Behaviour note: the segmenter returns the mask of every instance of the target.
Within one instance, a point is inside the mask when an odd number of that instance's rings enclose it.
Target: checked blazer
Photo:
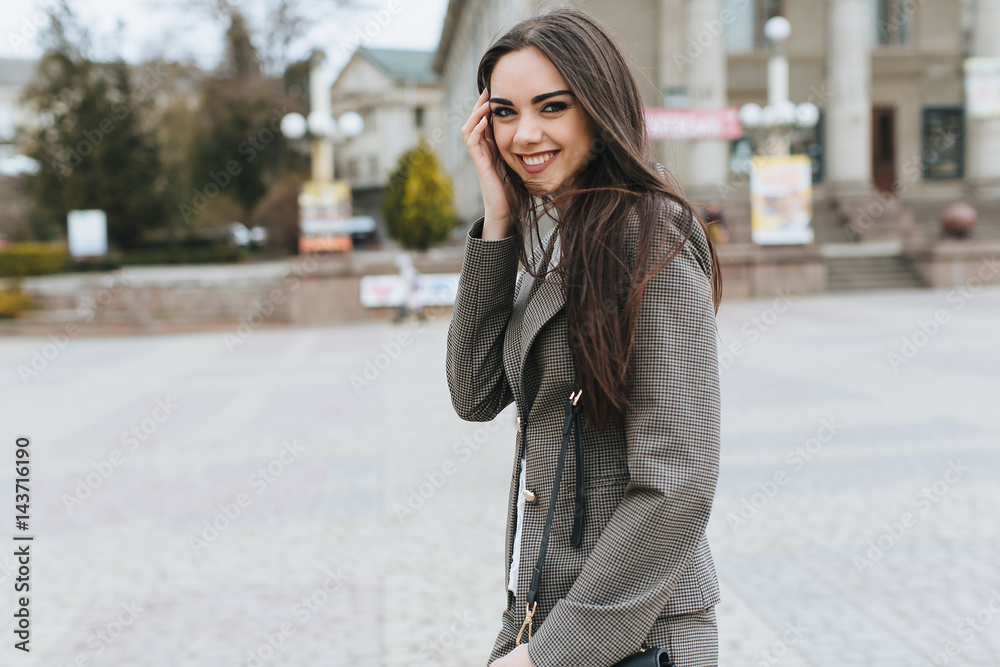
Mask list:
[[[603,433],[583,422],[586,515],[579,547],[570,545],[577,461],[571,441],[559,491],[528,652],[534,666],[606,667],[645,647],[678,645],[685,638],[674,636],[681,620],[709,614],[720,599],[717,578],[705,533],[718,477],[720,438],[719,378],[709,245],[699,224],[677,256],[647,284],[640,307],[635,352],[637,356],[631,396],[634,406],[627,419]],[[519,269],[514,238],[482,240],[483,217],[469,229],[454,311],[447,338],[446,373],[454,409],[464,421],[489,421],[513,401],[520,419],[508,502],[505,583],[511,567],[522,453],[526,455],[526,486],[537,498],[525,504],[516,597],[509,592],[500,630],[489,663],[511,651],[526,611],[524,602],[539,550],[561,443],[565,400],[572,391],[573,366],[565,313],[565,293],[554,272],[541,281]],[[654,220],[641,223],[634,210],[625,221],[625,254],[630,266],[634,265],[640,224],[655,224],[653,261],[680,239],[682,208],[664,199]],[[542,240],[550,257],[558,224]],[[538,268],[544,259],[537,247],[530,261]]]

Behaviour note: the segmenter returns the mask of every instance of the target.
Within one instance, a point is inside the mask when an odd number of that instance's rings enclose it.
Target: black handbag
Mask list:
[[[574,388],[566,402],[562,441],[548,511],[537,562],[533,570],[526,603],[526,617],[517,635],[515,646],[520,645],[523,632],[527,629],[529,643],[532,635],[532,621],[537,605],[541,574],[545,557],[571,431],[575,431],[577,464],[576,491],[574,510],[574,523],[571,535],[571,544],[578,547],[582,536],[584,509],[583,449],[581,431],[581,419],[582,405],[578,402],[583,392],[578,387],[578,378],[574,377]],[[610,667],[676,667],[664,648],[649,648],[630,655]]]

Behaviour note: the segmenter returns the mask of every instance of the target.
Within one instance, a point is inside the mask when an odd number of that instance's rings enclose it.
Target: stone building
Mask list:
[[[0,58],[0,159],[10,159],[17,154],[14,144],[16,129],[19,125],[29,125],[32,120],[24,105],[19,101],[24,90],[33,78],[37,60]]]
[[[351,184],[355,215],[370,215],[382,224],[381,193],[401,154],[415,146],[423,137],[439,152],[443,140],[442,95],[438,73],[431,68],[433,52],[379,49],[359,47],[341,71],[331,89],[333,115],[338,118],[347,111],[358,112],[364,120],[364,129],[360,135],[335,142],[335,163],[336,177]]]
[[[790,100],[797,103],[812,101],[822,110],[819,126],[793,146],[793,152],[806,152],[813,158],[816,241],[821,244],[876,239],[905,239],[914,221],[931,235],[942,204],[963,197],[979,207],[981,234],[1000,237],[1000,118],[965,118],[962,63],[969,56],[1000,58],[1000,0],[581,0],[575,3],[604,21],[633,56],[643,97],[648,107],[738,107],[746,102],[766,103],[768,48],[762,26],[769,17],[783,15],[793,26],[788,44]],[[536,0],[451,0],[433,67],[440,72],[447,105],[445,163],[456,184],[457,203],[462,217],[470,221],[482,213],[476,176],[459,131],[476,98],[475,71],[481,56],[497,34],[547,4]],[[739,140],[655,142],[659,159],[675,173],[688,196],[696,202],[721,203],[732,221],[734,242],[749,241],[747,177],[736,168]],[[893,200],[876,222],[858,223],[873,204]]]

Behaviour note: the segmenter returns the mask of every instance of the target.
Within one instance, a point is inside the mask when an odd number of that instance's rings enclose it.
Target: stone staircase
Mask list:
[[[826,244],[822,249],[828,268],[828,288],[830,292],[859,290],[904,289],[922,288],[926,285],[916,271],[901,254],[901,247],[895,243],[868,243],[866,244]]]

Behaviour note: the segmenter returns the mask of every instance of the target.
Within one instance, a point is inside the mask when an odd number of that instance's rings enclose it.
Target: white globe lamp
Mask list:
[[[331,115],[325,113],[314,111],[309,114],[308,119],[308,128],[311,133],[317,137],[332,138],[336,132],[336,123]]]
[[[306,118],[297,112],[292,112],[283,117],[280,124],[280,128],[283,135],[288,138],[294,140],[300,139],[305,136],[308,128]]]
[[[745,128],[754,129],[761,125],[762,117],[762,109],[758,104],[750,102],[741,106],[738,113],[741,123]]]
[[[356,112],[350,111],[340,115],[338,123],[341,133],[348,138],[359,136],[364,129],[364,121],[361,115]]]
[[[765,36],[769,41],[776,42],[783,42],[789,38],[791,30],[790,22],[785,18],[781,16],[775,16],[768,20],[764,26],[764,32]]]
[[[810,128],[815,126],[818,122],[820,114],[818,107],[814,104],[810,102],[806,102],[796,106],[796,123],[802,127]]]

